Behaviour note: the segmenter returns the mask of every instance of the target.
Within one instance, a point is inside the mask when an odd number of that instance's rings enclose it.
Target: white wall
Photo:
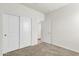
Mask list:
[[[0,14],[0,57],[2,54],[2,50],[1,52],[2,48],[1,50],[2,44],[2,19],[1,21],[2,18]]]
[[[23,5],[17,4],[12,4],[8,3],[10,4],[6,3],[2,4],[4,3],[0,4],[0,13],[3,14],[1,13],[6,13],[19,16],[25,16],[33,18],[32,19],[32,45],[33,45],[37,44],[37,40],[39,36],[38,36],[41,31],[40,29],[41,25],[41,24],[38,23],[43,20],[44,20],[44,14],[41,13],[33,9],[27,7]],[[1,24],[1,23],[0,22],[0,24]],[[40,36],[41,36],[41,35],[40,34]],[[0,40],[0,42],[1,42],[1,41]]]
[[[79,52],[79,4],[71,4],[69,5],[64,7],[52,12],[48,14],[47,14],[46,18],[47,16],[47,20],[51,20],[52,22],[52,44],[54,44],[67,48],[72,50],[77,51]]]

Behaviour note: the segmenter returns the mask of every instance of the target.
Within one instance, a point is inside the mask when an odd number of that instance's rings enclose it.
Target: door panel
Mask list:
[[[20,48],[26,47],[31,45],[31,18],[27,17],[20,17]]]
[[[19,17],[11,15],[9,15],[5,14],[4,16],[3,14],[3,53],[4,53],[15,50],[19,48]]]
[[[49,20],[45,20],[42,24],[42,37],[44,42],[48,43],[52,43],[52,32],[51,21]]]

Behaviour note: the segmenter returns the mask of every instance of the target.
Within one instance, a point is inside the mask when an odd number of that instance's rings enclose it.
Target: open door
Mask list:
[[[52,30],[51,21],[50,20],[46,20],[42,22],[42,29],[41,27],[42,31],[42,36],[43,42],[50,43],[52,43]]]

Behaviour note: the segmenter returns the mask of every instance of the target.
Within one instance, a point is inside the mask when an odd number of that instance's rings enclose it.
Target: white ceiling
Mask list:
[[[67,5],[69,4],[67,3],[23,3],[23,5],[27,6],[36,10],[44,13],[48,13],[55,10]]]

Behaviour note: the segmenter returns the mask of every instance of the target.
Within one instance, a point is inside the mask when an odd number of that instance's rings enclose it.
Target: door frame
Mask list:
[[[2,15],[2,30],[3,28],[3,15],[7,14],[8,15],[16,16],[19,17],[19,43],[18,41],[19,45],[19,48],[17,49],[20,49],[20,18],[21,16],[20,15],[16,15],[9,13],[4,13],[0,14]],[[32,17],[30,17],[31,21],[31,45],[29,46],[32,46]],[[2,56],[4,54],[3,51],[3,29],[2,32]],[[30,16],[26,16],[24,17],[28,17]]]
[[[12,14],[6,13],[1,14],[2,16],[2,29],[3,29],[3,15],[10,15],[18,17],[18,20],[20,16],[19,16]],[[2,56],[4,53],[3,54],[4,49],[3,51],[3,46],[4,42],[3,44],[4,40],[3,36],[4,36],[3,30],[2,31]],[[20,36],[20,32],[18,33],[19,35],[17,36]],[[18,50],[20,48],[19,46]],[[20,37],[19,40],[20,42]],[[18,43],[20,44],[19,41]],[[19,25],[20,27],[20,24]]]

